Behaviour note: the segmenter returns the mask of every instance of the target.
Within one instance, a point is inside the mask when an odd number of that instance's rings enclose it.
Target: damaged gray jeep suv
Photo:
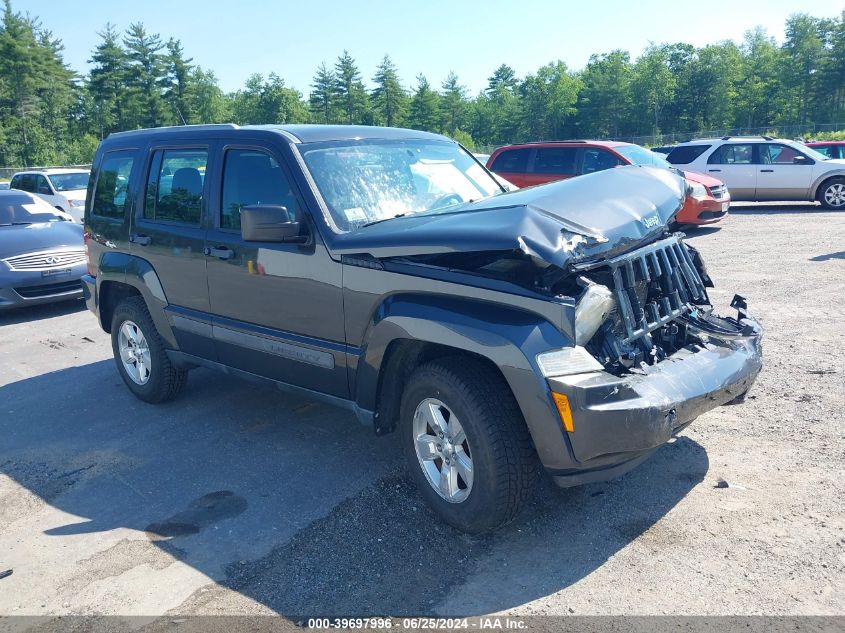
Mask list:
[[[712,311],[706,288],[712,285],[699,254],[666,228],[686,197],[683,179],[668,170],[629,166],[510,193],[461,146],[439,135],[400,129],[345,126],[261,126],[211,125],[135,131],[109,135],[96,152],[85,212],[85,236],[89,262],[83,285],[88,305],[111,336],[117,369],[128,388],[144,402],[162,402],[176,396],[192,367],[202,366],[261,381],[346,408],[378,434],[398,431],[411,476],[432,508],[449,524],[470,533],[491,529],[514,517],[530,493],[541,464],[561,487],[610,478],[631,469],[705,411],[743,398],[761,369],[760,326],[747,315],[744,299],[735,297],[736,316],[718,316]]]

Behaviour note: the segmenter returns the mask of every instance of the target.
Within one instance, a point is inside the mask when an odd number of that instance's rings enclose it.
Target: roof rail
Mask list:
[[[735,138],[761,138],[767,141],[775,140],[774,137],[767,136],[763,135],[750,135],[746,136],[742,135],[738,135],[734,136],[723,136],[720,140],[729,140]]]
[[[201,130],[210,131],[229,129],[238,129],[239,125],[232,123],[223,123],[219,124],[195,124],[179,126],[167,126],[151,128],[144,128],[110,133],[108,137],[119,136],[129,136],[139,134],[161,131]]]

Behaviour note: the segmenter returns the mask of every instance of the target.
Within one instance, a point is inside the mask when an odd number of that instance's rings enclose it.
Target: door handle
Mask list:
[[[219,258],[225,260],[232,258],[235,254],[233,250],[232,250],[227,247],[205,247],[205,255]]]
[[[760,172],[763,173],[772,173],[775,171],[772,169],[761,169]]]
[[[147,246],[151,244],[152,238],[146,235],[140,234],[131,234],[129,240],[130,242],[142,246]]]
[[[708,172],[721,172],[721,169],[708,169]]]

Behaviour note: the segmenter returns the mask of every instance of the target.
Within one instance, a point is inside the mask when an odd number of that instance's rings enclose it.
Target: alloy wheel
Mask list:
[[[149,345],[141,329],[132,320],[126,320],[120,325],[118,336],[118,347],[121,361],[126,372],[132,381],[139,385],[144,385],[150,380],[151,362]]]
[[[448,406],[436,398],[425,398],[416,408],[413,419],[413,434],[417,459],[425,475],[428,482],[440,497],[451,503],[459,503],[465,501],[469,495],[473,484],[473,464],[471,450],[465,433],[458,419]]]

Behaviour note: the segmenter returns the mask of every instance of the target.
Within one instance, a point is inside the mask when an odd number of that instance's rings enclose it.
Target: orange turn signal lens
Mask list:
[[[573,419],[568,397],[565,395],[553,392],[552,395],[564,428],[568,432],[574,432],[574,426]]]

